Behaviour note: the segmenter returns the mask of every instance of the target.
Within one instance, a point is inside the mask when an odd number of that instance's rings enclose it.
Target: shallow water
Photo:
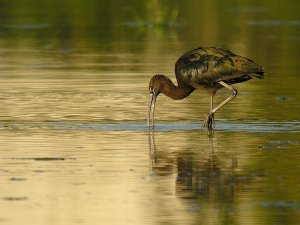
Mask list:
[[[299,61],[300,57],[299,2],[282,4],[257,1],[222,2],[218,1],[171,1],[149,1],[139,4],[131,2],[125,5],[123,1],[89,1],[89,5],[78,1],[64,1],[60,3],[45,0],[43,4],[35,1],[27,5],[25,1],[0,3],[0,126],[0,224],[96,224],[216,224],[289,224],[300,224],[300,122]],[[209,106],[209,96],[200,90],[182,101],[174,101],[162,95],[158,97],[156,109],[156,126],[154,131],[147,128],[148,80],[156,73],[166,74],[174,81],[173,69],[176,59],[185,52],[199,46],[220,46],[253,59],[265,67],[267,74],[265,80],[252,80],[235,86],[239,92],[238,97],[216,113],[216,125],[214,134],[209,136],[202,125]],[[225,90],[219,90],[215,102],[220,102],[230,94]]]

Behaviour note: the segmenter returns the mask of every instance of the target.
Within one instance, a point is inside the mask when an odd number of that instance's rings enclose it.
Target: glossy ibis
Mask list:
[[[238,95],[237,94],[237,90],[230,86],[231,84],[243,82],[252,79],[253,77],[264,78],[265,69],[250,59],[237,55],[228,50],[214,47],[201,47],[190,51],[181,56],[177,61],[175,65],[175,72],[178,85],[176,87],[169,78],[163,75],[158,74],[152,77],[149,83],[150,101],[148,111],[148,125],[154,127],[154,114],[156,98],[161,93],[175,100],[183,99],[193,92],[196,89],[204,89],[210,94],[210,110],[203,125],[212,131],[214,124],[214,113]],[[231,95],[215,108],[213,105],[213,99],[217,90],[224,87],[231,91]]]

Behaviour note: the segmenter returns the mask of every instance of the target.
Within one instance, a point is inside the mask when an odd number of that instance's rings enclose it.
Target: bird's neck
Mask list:
[[[194,88],[189,86],[184,86],[180,85],[176,86],[170,79],[169,81],[165,82],[163,87],[162,92],[163,93],[167,96],[175,100],[179,100],[184,98],[191,94],[194,90]]]

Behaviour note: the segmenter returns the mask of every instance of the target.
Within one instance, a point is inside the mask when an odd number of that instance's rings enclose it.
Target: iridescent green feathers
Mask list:
[[[179,58],[175,66],[176,77],[179,83],[183,83],[188,86],[192,86],[196,88],[199,86],[202,86],[207,88],[212,87],[218,83],[216,82],[223,81],[229,84],[238,83],[246,81],[253,77],[262,78],[264,77],[264,70],[262,66],[258,65],[253,61],[247,58],[239,56],[227,50],[219,48],[211,47],[205,48],[198,48],[188,52]]]

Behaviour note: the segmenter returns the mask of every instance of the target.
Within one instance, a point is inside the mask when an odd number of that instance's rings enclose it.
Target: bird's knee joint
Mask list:
[[[232,92],[233,99],[234,98],[237,96],[238,92],[236,89],[233,89],[231,90]]]

